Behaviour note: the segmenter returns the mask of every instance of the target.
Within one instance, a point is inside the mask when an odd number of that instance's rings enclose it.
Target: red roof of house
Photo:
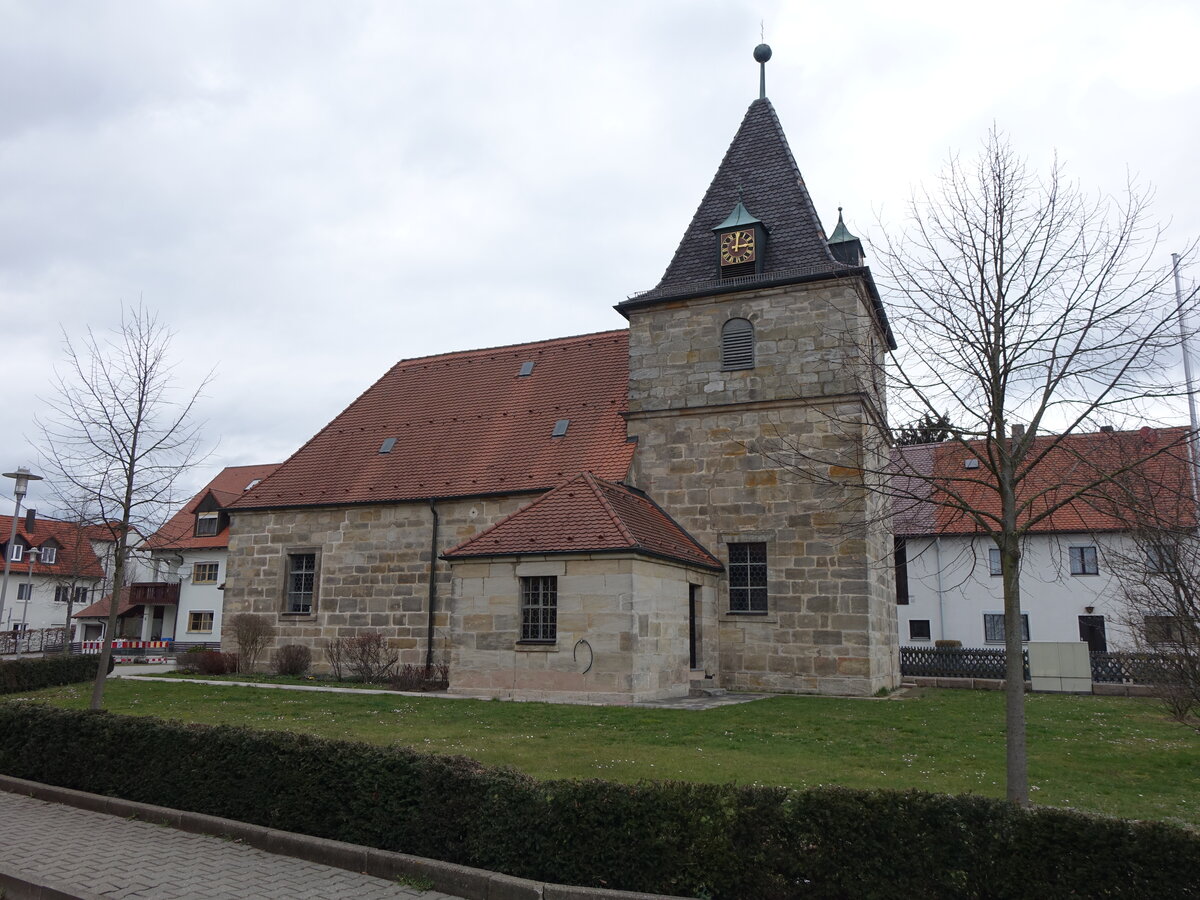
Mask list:
[[[265,479],[278,468],[279,464],[255,465],[226,467],[207,485],[165,523],[163,527],[147,539],[147,545],[152,549],[204,549],[223,548],[228,546],[228,525],[220,529],[215,535],[195,536],[196,509],[211,492],[220,508],[226,508],[243,495],[250,485]]]
[[[18,521],[17,533],[18,542],[30,547],[41,547],[48,543],[58,548],[55,564],[46,564],[40,561],[36,562],[33,569],[34,575],[51,576],[76,576],[90,578],[104,578],[103,567],[90,542],[91,527],[63,521],[39,518],[35,518],[33,532],[25,529],[26,517],[22,515]],[[6,547],[12,524],[12,517],[0,515],[0,537]],[[11,572],[18,574],[28,574],[28,556],[21,561],[12,563]]]
[[[446,552],[443,557],[449,559],[535,554],[631,551],[715,570],[722,569],[721,563],[644,494],[624,485],[611,483],[585,472],[569,480],[475,537]]]
[[[230,505],[236,509],[388,502],[434,498],[543,491],[584,470],[615,481],[626,477],[633,455],[622,414],[626,407],[628,372],[627,331],[621,330],[526,344],[433,356],[399,362],[258,486]],[[560,419],[569,421],[565,435],[551,435]],[[518,374],[526,363],[534,364],[528,376]]]
[[[71,618],[106,618],[110,613],[111,593],[74,614]],[[122,616],[141,605],[132,603],[130,599],[131,589],[127,586],[121,589],[121,599],[118,611],[118,616]]]
[[[1045,533],[1121,531],[1152,521],[1159,526],[1191,528],[1197,524],[1196,504],[1193,498],[1186,428],[1143,429],[1136,431],[1040,436],[1034,441],[1027,472],[1018,491],[1018,503],[1027,505],[1020,518],[1025,522],[1062,502],[1062,506],[1035,524],[1031,531]],[[953,491],[970,507],[998,517],[1001,500],[984,460],[978,468],[967,468],[967,459],[982,459],[987,450],[984,442],[973,442],[968,449],[958,442],[948,441],[940,444],[898,448],[897,454],[907,462],[901,468],[915,474],[932,472],[932,486],[926,489],[928,500],[922,500],[920,479],[913,480],[915,501],[895,500],[895,529],[898,534],[977,534],[979,527],[969,515],[938,499],[938,494]]]

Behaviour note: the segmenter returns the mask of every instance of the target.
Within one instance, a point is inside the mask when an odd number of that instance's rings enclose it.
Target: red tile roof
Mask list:
[[[475,537],[446,552],[443,556],[448,559],[551,553],[626,552],[630,551],[714,570],[722,569],[721,563],[644,494],[626,486],[612,483],[584,473],[569,480]]]
[[[251,483],[263,480],[278,468],[279,464],[254,465],[226,467],[207,485],[165,523],[163,527],[147,539],[149,549],[203,549],[224,548],[228,546],[228,526],[222,527],[216,535],[195,536],[196,510],[210,492],[221,508],[227,507],[241,497]]]
[[[1137,431],[1109,432],[1038,437],[1029,458],[1031,462],[1018,493],[1018,503],[1028,505],[1021,517],[1024,522],[1062,502],[1061,507],[1034,525],[1031,531],[1045,533],[1125,531],[1151,516],[1162,526],[1191,528],[1197,524],[1185,428],[1142,429]],[[976,469],[966,469],[965,460],[987,453],[983,442],[972,443],[970,451],[955,441],[897,449],[913,472],[933,472],[928,502],[907,503],[897,499],[894,528],[898,534],[969,534],[979,532],[976,523],[964,513],[938,500],[938,492],[953,490],[971,507],[998,517],[1001,502],[985,463]]]
[[[40,547],[49,542],[58,547],[55,564],[46,565],[39,560],[34,566],[34,575],[51,576],[77,576],[89,578],[104,578],[103,567],[90,542],[92,527],[69,522],[39,518],[35,519],[35,528],[31,533],[25,529],[26,516],[19,517],[17,530],[18,542],[22,542],[27,546]],[[4,541],[6,549],[12,525],[12,517],[0,515],[0,540]],[[28,574],[28,555],[22,561],[12,563],[11,572],[18,574]]]
[[[432,498],[543,491],[584,470],[615,480],[626,477],[635,447],[627,441],[624,418],[628,378],[627,331],[620,330],[527,344],[433,356],[398,363],[258,486],[231,504],[234,509],[391,502]],[[565,436],[551,437],[556,421],[570,420]],[[518,372],[527,361],[534,364],[531,374],[522,378]],[[396,439],[391,452],[379,452],[388,439]]]
[[[105,618],[110,614],[111,594],[109,594],[78,612],[73,614],[72,618]],[[118,616],[122,616],[141,605],[132,603],[130,599],[130,586],[121,589],[121,599],[118,611]]]

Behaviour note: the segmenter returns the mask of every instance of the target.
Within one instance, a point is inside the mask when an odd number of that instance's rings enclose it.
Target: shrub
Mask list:
[[[312,659],[311,651],[308,646],[297,644],[288,644],[279,648],[274,654],[273,667],[276,674],[290,676],[298,676],[306,674],[311,667]]]
[[[404,691],[440,691],[448,689],[448,664],[439,664],[427,668],[423,666],[405,665],[394,673],[391,680],[391,686],[393,690]]]
[[[936,648],[961,648],[962,644],[961,640],[955,639],[939,639],[934,642]]]
[[[239,613],[232,618],[231,623],[232,632],[238,648],[238,671],[244,673],[253,673],[256,669],[259,656],[274,637],[274,627],[266,617],[248,613]]]
[[[238,659],[237,654],[211,650],[200,650],[196,655],[194,662],[195,666],[195,672],[201,675],[224,675],[238,671]]]
[[[348,637],[333,637],[325,640],[322,645],[324,653],[329,663],[332,676],[335,681],[343,681],[346,665],[346,644]]]
[[[185,674],[197,674],[200,670],[200,659],[202,655],[207,652],[211,652],[202,647],[192,647],[183,653],[176,655],[176,671]]]
[[[398,655],[389,652],[385,637],[379,632],[367,631],[346,639],[344,647],[346,657],[345,666],[359,680],[365,682],[382,682],[387,680],[398,661]]]
[[[32,659],[0,660],[0,694],[33,691],[48,687],[84,682],[94,679],[98,671],[99,655],[61,655],[52,657]],[[109,673],[113,670],[114,662],[110,660]]]
[[[798,792],[776,787],[673,782],[538,781],[511,770],[486,767],[472,760],[279,732],[195,725],[21,703],[0,704],[0,770],[18,777],[554,882],[726,900],[805,898],[933,898],[1082,897],[1131,898],[1200,896],[1200,836],[1177,826],[1107,819],[1054,809],[1026,810],[986,797],[826,788]]]

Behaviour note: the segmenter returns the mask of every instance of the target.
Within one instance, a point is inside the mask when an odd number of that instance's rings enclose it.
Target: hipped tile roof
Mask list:
[[[233,509],[268,508],[386,502],[543,491],[584,470],[616,481],[626,476],[635,447],[627,441],[624,418],[628,378],[627,332],[621,330],[490,349],[453,353],[401,361],[255,488],[230,504]],[[556,421],[570,420],[566,435],[551,437]],[[517,374],[526,361],[535,364],[529,376]],[[391,452],[379,452],[388,438],[396,439]]]
[[[111,593],[78,612],[73,614],[72,618],[104,618],[109,615],[111,607]],[[122,616],[141,605],[132,603],[130,599],[131,593],[131,587],[127,586],[121,589],[121,597],[118,609],[118,616]]]
[[[241,497],[251,483],[265,479],[277,469],[279,464],[254,465],[226,467],[173,516],[156,532],[147,539],[147,546],[153,550],[174,549],[179,550],[224,548],[228,546],[228,525],[220,529],[216,535],[195,536],[196,511],[204,499],[211,493],[221,508],[226,508]]]
[[[88,578],[104,578],[102,564],[93,549],[90,540],[103,538],[93,536],[93,527],[58,520],[35,518],[33,532],[25,529],[26,517],[21,515],[18,520],[17,532],[18,542],[23,542],[27,546],[40,548],[48,542],[57,547],[56,562],[50,565],[37,561],[33,569],[34,575],[57,577],[78,576]],[[0,515],[0,540],[4,541],[6,547],[12,524],[12,516]],[[21,562],[11,563],[10,571],[15,574],[28,574],[28,556]]]
[[[1187,529],[1197,525],[1196,505],[1193,499],[1186,428],[1143,429],[1139,430],[1036,437],[1029,458],[1031,462],[1018,490],[1018,504],[1028,504],[1020,520],[1026,522],[1063,501],[1062,506],[1031,527],[1034,533],[1056,533],[1122,531],[1142,525]],[[938,444],[897,448],[898,471],[906,472],[912,498],[894,501],[894,530],[899,535],[972,534],[980,530],[973,518],[950,504],[945,492],[953,491],[970,507],[998,517],[1001,500],[985,463],[968,470],[965,460],[987,453],[984,442],[971,442],[969,449],[954,440]],[[930,481],[912,477],[928,473]]]
[[[833,269],[839,265],[829,251],[824,230],[771,102],[760,98],[750,105],[740,126],[660,282],[654,290],[663,292],[720,276],[713,228],[725,220],[739,201],[768,228],[767,254],[763,262],[764,273],[809,266]]]
[[[631,488],[584,473],[569,480],[475,537],[446,552],[442,557],[449,559],[554,553],[631,552],[668,559],[711,570],[721,570],[721,563],[644,494]]]

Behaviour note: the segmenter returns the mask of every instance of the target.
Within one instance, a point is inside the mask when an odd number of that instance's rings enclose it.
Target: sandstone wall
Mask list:
[[[864,439],[874,437],[866,401],[877,400],[866,355],[873,352],[861,281],[849,279],[656,305],[631,314],[629,432],[639,440],[633,480],[718,557],[727,562],[729,543],[765,541],[768,555],[769,607],[766,614],[731,613],[724,578],[716,593],[719,682],[730,689],[865,694],[899,683],[897,660],[888,525],[878,519],[878,503],[865,492],[859,460]],[[720,371],[720,327],[732,317],[748,318],[755,326],[756,366],[751,371]]]

